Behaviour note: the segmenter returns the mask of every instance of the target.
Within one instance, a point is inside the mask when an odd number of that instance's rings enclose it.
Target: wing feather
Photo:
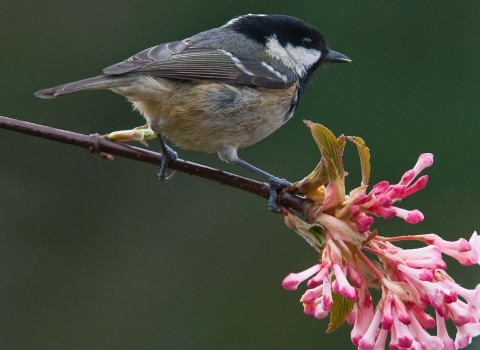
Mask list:
[[[272,89],[286,89],[293,84],[294,80],[280,73],[265,62],[260,62],[247,58],[237,57],[233,54],[223,50],[196,46],[194,41],[188,39],[184,40],[163,44],[144,50],[124,61],[103,69],[105,74],[116,76],[128,74],[141,74],[174,79],[193,80],[209,80],[231,84],[240,85],[254,86]]]

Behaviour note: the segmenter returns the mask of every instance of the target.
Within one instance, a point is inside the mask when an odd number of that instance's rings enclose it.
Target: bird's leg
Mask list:
[[[269,200],[268,204],[269,210],[277,214],[280,210],[279,206],[276,204],[277,196],[277,190],[281,188],[290,186],[292,184],[290,182],[284,179],[276,177],[254,166],[239,158],[238,159],[237,153],[235,148],[231,147],[225,147],[218,152],[221,159],[241,166],[249,170],[263,178],[269,185]]]
[[[269,185],[269,191],[270,191],[268,204],[269,210],[277,214],[280,210],[279,206],[276,204],[277,196],[277,190],[284,187],[290,186],[291,184],[290,182],[284,179],[276,177],[250,164],[239,158],[237,158],[233,163],[237,164],[253,172],[263,178]]]
[[[130,130],[126,130],[116,131],[111,133],[106,136],[107,139],[119,142],[124,142],[137,141],[147,146],[149,146],[145,140],[153,139],[157,137],[156,133],[151,129],[150,129],[148,125],[144,125]]]
[[[161,149],[162,156],[162,160],[160,165],[156,174],[160,181],[167,181],[172,178],[176,171],[172,171],[167,176],[167,171],[170,161],[174,160],[178,158],[177,153],[167,145],[163,136],[161,133],[158,133],[157,136],[159,140]]]

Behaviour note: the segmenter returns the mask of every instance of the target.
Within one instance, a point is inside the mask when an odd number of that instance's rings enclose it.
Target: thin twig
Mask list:
[[[92,152],[99,154],[104,158],[109,159],[113,159],[112,155],[118,156],[152,164],[159,165],[162,158],[161,154],[144,149],[107,140],[107,139],[99,135],[85,135],[19,120],[0,116],[0,128],[20,133],[47,139],[88,149]],[[170,162],[169,167],[174,170],[197,176],[252,193],[268,199],[269,193],[267,184],[263,183],[240,176],[181,159],[177,159]],[[306,215],[313,204],[308,200],[286,192],[282,192],[279,196],[279,204]]]

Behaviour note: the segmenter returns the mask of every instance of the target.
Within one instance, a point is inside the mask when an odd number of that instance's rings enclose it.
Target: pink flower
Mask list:
[[[342,269],[338,264],[334,264],[333,267],[333,271],[335,275],[336,279],[335,282],[338,282],[338,293],[342,294],[343,295],[347,298],[352,300],[356,300],[357,294],[356,289],[350,285]]]
[[[462,251],[454,249],[448,249],[446,248],[442,251],[446,254],[458,260],[461,264],[465,265],[480,264],[480,239],[476,232],[474,232],[471,237],[468,243],[472,249],[466,251]]]
[[[395,185],[390,185],[387,181],[383,181],[373,186],[371,192],[367,194],[360,193],[357,197],[356,203],[352,206],[351,215],[354,217],[358,232],[362,233],[367,231],[373,223],[373,218],[367,215],[372,214],[387,219],[397,216],[412,224],[418,223],[424,219],[423,214],[417,210],[413,210],[409,211],[392,205],[394,203],[424,188],[428,180],[428,176],[425,175],[421,177],[412,185],[408,187],[411,181],[426,167],[430,166],[433,162],[433,155],[428,153],[421,155],[417,163],[413,169],[406,172],[399,183]],[[336,201],[338,196],[333,200],[328,200],[328,192],[325,201],[329,202],[329,207]],[[329,185],[326,192],[333,186]]]
[[[460,286],[445,272],[446,266],[441,254],[449,255],[465,265],[477,264],[480,260],[480,239],[475,231],[468,242],[463,237],[454,242],[446,241],[434,234],[413,236],[383,237],[370,230],[373,223],[373,215],[387,219],[396,216],[413,225],[425,219],[420,211],[403,209],[394,204],[424,188],[429,180],[425,174],[414,181],[420,172],[433,164],[433,155],[429,153],[422,154],[413,168],[405,172],[398,184],[382,181],[373,186],[370,192],[365,191],[369,173],[365,169],[366,151],[358,139],[354,139],[362,157],[362,186],[345,195],[344,174],[341,159],[345,139],[334,139],[327,129],[312,123],[310,127],[324,158],[330,158],[323,165],[330,181],[325,190],[311,189],[325,194],[305,222],[286,212],[285,221],[320,252],[320,262],[305,271],[287,276],[282,285],[289,290],[296,289],[300,283],[308,279],[307,288],[301,299],[305,313],[322,319],[330,314],[332,323],[328,329],[338,327],[338,317],[352,325],[351,342],[361,350],[384,350],[389,337],[390,349],[452,350],[462,348],[469,344],[472,338],[480,334],[480,284],[473,291]],[[427,246],[411,249],[403,249],[393,244],[402,240],[422,241]],[[445,320],[451,320],[457,329],[455,341],[448,335]],[[370,292],[371,287],[381,291],[380,300],[374,305]],[[435,318],[424,311],[430,306],[435,310]],[[432,335],[425,330],[436,326],[436,335]],[[331,307],[337,302],[342,303],[341,307]]]
[[[283,287],[288,290],[296,290],[299,284],[320,270],[320,264],[317,264],[302,272],[296,274],[292,273],[287,276],[282,283]]]
[[[363,334],[358,342],[358,348],[361,350],[368,350],[373,349],[375,343],[380,331],[378,327],[382,316],[380,309],[377,309],[372,320],[369,325],[367,331]]]
[[[351,337],[352,341],[355,346],[359,346],[360,339],[362,339],[372,323],[374,319],[374,312],[372,300],[369,294],[362,295],[357,305],[358,309],[353,329],[352,328]]]

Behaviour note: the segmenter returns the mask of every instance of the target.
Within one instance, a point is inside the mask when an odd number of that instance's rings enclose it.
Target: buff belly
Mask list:
[[[206,152],[215,152],[226,147],[242,148],[253,144],[268,136],[284,123],[297,87],[293,86],[287,90],[268,90],[259,88],[241,87],[235,87],[225,84],[200,81],[186,81],[147,77],[140,77],[138,83],[126,87],[111,89],[117,93],[123,95],[133,103],[134,107],[144,115],[150,127],[157,133],[161,133],[181,147]]]

